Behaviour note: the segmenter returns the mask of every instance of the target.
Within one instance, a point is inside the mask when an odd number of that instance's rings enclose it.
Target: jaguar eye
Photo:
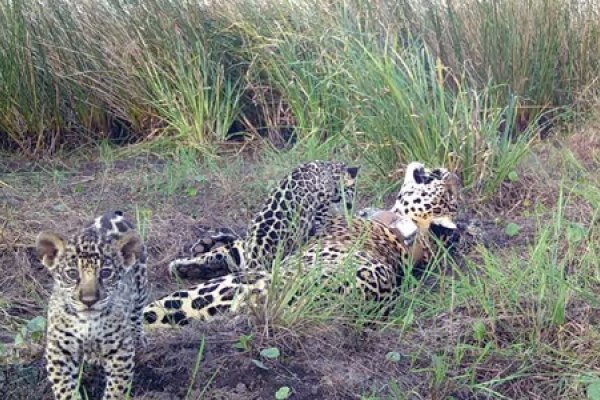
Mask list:
[[[65,271],[64,273],[66,277],[74,281],[76,281],[79,277],[79,273],[77,269],[73,269],[73,268]]]
[[[102,268],[100,271],[99,275],[101,279],[109,279],[113,274],[113,269],[111,268]]]

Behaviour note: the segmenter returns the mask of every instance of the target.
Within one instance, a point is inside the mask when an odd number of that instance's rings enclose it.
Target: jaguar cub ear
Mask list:
[[[54,233],[43,231],[37,236],[36,243],[37,250],[43,265],[51,271],[56,266],[56,262],[59,256],[64,252],[65,246],[65,242],[62,237]]]
[[[143,244],[141,239],[136,232],[131,230],[125,233],[123,237],[119,239],[116,243],[116,247],[123,257],[126,267],[130,267],[134,265],[141,257],[143,249]]]
[[[352,179],[355,179],[360,169],[360,167],[347,167],[346,169],[348,174],[349,174]]]

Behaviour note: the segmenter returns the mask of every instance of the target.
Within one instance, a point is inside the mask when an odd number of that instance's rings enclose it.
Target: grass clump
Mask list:
[[[205,155],[217,154],[218,144],[234,133],[266,133],[281,145],[295,140],[297,146],[332,156],[360,157],[383,175],[410,159],[449,164],[463,172],[465,183],[489,191],[511,171],[524,150],[535,127],[527,127],[541,112],[557,107],[584,106],[597,90],[599,28],[593,4],[543,0],[524,3],[513,1],[402,3],[346,1],[333,3],[308,0],[302,2],[246,0],[209,4],[168,0],[79,2],[76,6],[65,0],[47,6],[21,1],[2,1],[0,13],[4,28],[0,76],[3,92],[0,108],[0,129],[5,135],[4,145],[34,156],[104,138],[121,141],[154,140],[157,148],[190,147]],[[514,131],[524,132],[514,142]],[[552,25],[542,21],[563,21]]]
[[[600,67],[598,52],[600,30],[597,22],[598,6],[592,2],[575,2],[544,0],[524,1],[484,1],[448,1],[432,4],[423,12],[425,23],[431,30],[431,37],[426,40],[431,44],[436,43],[437,54],[456,71],[461,71],[466,66],[472,77],[481,84],[491,81],[499,86],[498,95],[505,98],[514,94],[524,97],[529,105],[536,109],[569,105],[583,106],[582,102],[590,99],[589,94],[597,94],[596,78]]]
[[[296,25],[289,23],[276,24],[268,36],[263,28],[273,16],[261,9],[244,13],[246,19],[258,21],[253,24],[247,23],[241,28],[246,38],[243,42],[252,44],[247,51],[253,54],[257,80],[281,93],[294,118],[297,144],[305,153],[314,153],[323,148],[327,154],[343,154],[350,159],[359,159],[370,165],[378,176],[386,176],[400,165],[416,159],[439,165],[444,164],[462,173],[466,184],[487,191],[494,187],[509,174],[526,151],[534,130],[534,125],[517,137],[513,136],[518,114],[517,98],[502,106],[496,103],[492,87],[476,88],[463,76],[454,76],[439,58],[435,58],[423,41],[411,37],[402,26],[386,25],[377,30],[361,31],[365,16],[359,10],[356,17],[349,19],[355,9],[346,3],[330,7],[327,14],[319,4],[309,2],[311,7],[287,5]],[[308,23],[328,29],[313,29],[309,36],[302,27]]]

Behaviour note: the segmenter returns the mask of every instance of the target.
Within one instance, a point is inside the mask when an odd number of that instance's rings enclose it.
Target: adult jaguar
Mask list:
[[[357,216],[367,219],[372,219],[377,213],[389,222],[396,221],[399,225],[410,226],[401,222],[402,216],[409,216],[417,224],[422,224],[421,220],[430,221],[434,231],[439,234],[441,240],[445,242],[450,240],[457,227],[451,219],[443,217],[442,212],[452,216],[456,214],[458,200],[460,196],[459,190],[461,186],[459,178],[454,174],[450,174],[446,169],[440,168],[430,171],[418,162],[413,162],[407,165],[403,183],[393,206],[389,211],[387,216],[383,215],[384,210],[368,208],[359,211]],[[244,250],[247,245],[247,239],[228,233],[218,233],[209,237],[202,238],[192,245],[192,257],[177,258],[169,264],[169,270],[171,274],[182,279],[206,280],[224,275],[228,273],[243,270],[247,267],[246,254]],[[261,212],[258,217],[250,225],[250,232],[255,231]],[[409,232],[401,233],[410,236]]]

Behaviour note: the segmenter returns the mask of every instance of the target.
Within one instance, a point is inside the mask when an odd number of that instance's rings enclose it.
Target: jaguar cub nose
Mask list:
[[[88,308],[93,306],[99,299],[99,294],[97,290],[80,290],[79,295],[79,300],[88,307]]]
[[[84,304],[89,308],[93,306],[98,300],[98,296],[82,295],[80,297],[80,301]]]

